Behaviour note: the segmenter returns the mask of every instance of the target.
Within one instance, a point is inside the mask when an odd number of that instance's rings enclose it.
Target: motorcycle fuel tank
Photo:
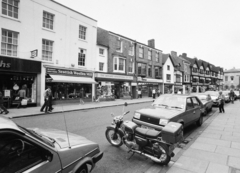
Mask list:
[[[125,130],[126,132],[131,133],[133,134],[135,129],[137,126],[134,122],[130,121],[125,121],[123,124],[125,128]]]

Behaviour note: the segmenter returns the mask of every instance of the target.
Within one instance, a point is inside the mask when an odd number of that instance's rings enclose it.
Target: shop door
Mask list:
[[[136,95],[137,91],[136,90],[136,86],[132,86],[132,90],[131,94],[132,92],[132,96],[135,100],[137,97],[137,93]]]

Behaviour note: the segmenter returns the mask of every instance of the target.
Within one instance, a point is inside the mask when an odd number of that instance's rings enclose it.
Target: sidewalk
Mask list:
[[[238,100],[233,103],[235,104],[228,103],[225,107],[225,113],[218,113],[218,111],[211,117],[205,121],[200,130],[194,134],[190,135],[188,140],[192,140],[181,150],[180,157],[176,161],[169,164],[170,168],[165,172],[170,173],[240,173],[240,112],[239,114],[240,101]]]
[[[149,97],[148,97],[146,98],[145,98],[129,100],[118,99],[114,101],[98,102],[88,102],[84,104],[65,104],[53,105],[54,109],[52,113],[51,114],[62,112],[67,112],[81,110],[90,109],[94,109],[98,108],[114,106],[118,106],[122,105],[126,102],[129,104],[135,104],[140,103],[149,102],[149,103],[153,101],[153,99]],[[18,108],[13,109],[9,109],[9,114],[3,116],[10,118],[18,118],[25,117],[36,116],[45,114],[45,112],[40,112],[40,106],[36,107],[31,107],[16,109]]]

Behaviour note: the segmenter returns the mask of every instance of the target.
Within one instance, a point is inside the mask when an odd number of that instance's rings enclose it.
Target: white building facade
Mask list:
[[[1,8],[0,24],[1,30],[1,48],[0,61],[7,61],[11,60],[13,65],[15,61],[26,60],[24,68],[19,71],[26,73],[21,76],[16,75],[16,69],[4,69],[0,68],[0,75],[2,71],[11,74],[13,80],[2,86],[1,90],[4,89],[12,90],[13,86],[17,85],[13,91],[15,93],[25,84],[23,80],[27,78],[33,81],[27,84],[27,89],[33,91],[29,93],[29,102],[33,101],[37,105],[44,103],[43,93],[46,87],[50,85],[55,99],[61,101],[73,100],[82,97],[91,99],[94,94],[94,84],[93,65],[96,60],[96,47],[97,21],[52,0],[3,0],[0,6]],[[38,70],[29,70],[28,64],[34,64]],[[14,100],[13,94],[11,99]]]
[[[163,94],[166,93],[164,94],[168,93],[172,93],[174,90],[174,65],[169,54],[165,54],[164,56],[163,54],[163,79],[164,87]]]

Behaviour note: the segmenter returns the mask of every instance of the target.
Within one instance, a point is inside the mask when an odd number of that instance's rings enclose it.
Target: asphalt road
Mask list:
[[[150,160],[136,154],[129,160],[126,158],[132,154],[127,154],[127,149],[123,146],[119,148],[114,147],[109,144],[105,137],[105,131],[107,126],[111,124],[112,120],[111,113],[113,113],[116,115],[121,114],[123,110],[123,106],[117,106],[115,107],[111,107],[95,109],[91,109],[82,111],[77,111],[64,113],[50,114],[32,117],[14,119],[15,122],[25,127],[29,127],[50,128],[57,129],[66,130],[64,119],[64,115],[65,117],[68,131],[85,137],[91,140],[96,142],[100,145],[100,149],[104,152],[103,158],[97,164],[93,172],[94,173],[137,173],[154,172],[152,169],[156,170],[156,172],[159,172],[165,168],[154,163]],[[130,111],[130,113],[123,118],[126,120],[132,120],[134,110],[150,106],[149,103],[142,103],[140,104],[136,104],[125,107],[125,111]],[[194,125],[187,128],[184,132],[185,136],[187,136],[197,129],[197,126]],[[204,121],[214,112],[216,107],[211,114],[204,117]]]

